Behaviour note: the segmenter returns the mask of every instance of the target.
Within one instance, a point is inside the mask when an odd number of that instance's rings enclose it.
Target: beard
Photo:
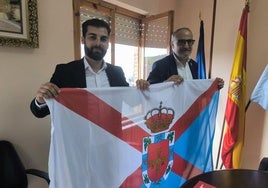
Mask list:
[[[89,48],[85,45],[84,44],[84,49],[86,56],[87,56],[92,59],[96,61],[98,61],[102,60],[106,53],[106,50],[103,48],[99,46],[93,46]]]
[[[179,54],[176,54],[177,56],[183,59],[188,59],[191,54],[192,50],[190,49],[183,49],[179,51]]]

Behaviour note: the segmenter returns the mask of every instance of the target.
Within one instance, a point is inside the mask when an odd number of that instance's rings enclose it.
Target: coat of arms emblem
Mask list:
[[[175,137],[175,131],[168,132],[169,127],[174,117],[174,110],[166,107],[162,107],[162,102],[160,102],[159,108],[155,108],[151,110],[146,114],[145,119],[145,124],[151,131],[154,135],[143,138],[143,142],[142,169],[142,174],[143,180],[147,188],[148,187],[155,187],[160,184],[167,179],[172,167],[173,163],[173,149]]]

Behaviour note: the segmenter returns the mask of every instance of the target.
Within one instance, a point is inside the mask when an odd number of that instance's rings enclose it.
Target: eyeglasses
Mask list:
[[[190,47],[191,46],[194,44],[195,40],[191,39],[186,40],[182,39],[178,39],[180,40],[177,40],[177,44],[178,46],[182,46],[186,45],[186,41]]]

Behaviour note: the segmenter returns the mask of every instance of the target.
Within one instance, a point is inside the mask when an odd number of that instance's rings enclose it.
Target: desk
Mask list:
[[[206,183],[216,187],[217,188],[268,188],[268,172],[255,170],[240,169],[237,169],[233,170],[220,170],[204,173],[196,176],[190,179],[184,183],[181,187],[182,188],[192,188],[200,181],[202,181]]]

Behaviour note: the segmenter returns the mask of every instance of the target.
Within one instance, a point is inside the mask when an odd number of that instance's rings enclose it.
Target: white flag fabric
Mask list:
[[[260,105],[260,106],[266,110],[268,110],[268,65],[266,65],[266,66],[253,91],[251,97],[251,101],[256,103]]]
[[[150,188],[155,187],[164,188],[179,187],[188,179],[198,174],[213,170],[212,149],[218,103],[218,80],[186,80],[182,84],[164,83],[151,85],[148,91],[142,91],[133,87],[116,87],[92,89],[64,88],[56,99],[47,100],[51,115],[51,141],[49,159],[49,166],[50,188]]]

